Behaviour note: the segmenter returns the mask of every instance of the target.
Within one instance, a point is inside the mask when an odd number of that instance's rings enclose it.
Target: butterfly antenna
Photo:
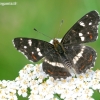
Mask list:
[[[47,35],[40,32],[36,29],[34,27],[34,31],[36,31],[41,34],[51,39],[53,39],[51,37],[47,36]]]
[[[58,31],[56,35],[57,35],[60,33],[61,27],[63,23],[63,21],[62,19],[58,30]],[[56,36],[56,37],[57,37],[58,36]]]

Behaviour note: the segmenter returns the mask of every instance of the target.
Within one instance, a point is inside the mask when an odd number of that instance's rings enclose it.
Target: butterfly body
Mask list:
[[[91,68],[94,67],[94,64],[97,56],[95,50],[88,46],[84,46],[83,43],[85,43],[92,42],[96,40],[98,36],[98,26],[100,19],[100,18],[99,14],[95,11],[91,11],[85,15],[73,25],[71,29],[66,33],[60,42],[56,39],[54,39],[52,44],[45,41],[31,38],[21,38],[23,37],[15,38],[13,41],[15,46],[17,50],[21,51],[28,59],[34,62],[36,62],[44,58],[44,60],[42,66],[44,71],[48,74],[56,79],[57,78],[65,78],[72,75],[71,74],[72,72],[78,74],[87,72],[86,71],[86,70]]]

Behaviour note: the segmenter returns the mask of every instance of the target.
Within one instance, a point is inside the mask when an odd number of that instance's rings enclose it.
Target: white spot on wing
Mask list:
[[[89,16],[87,15],[86,15],[87,17]]]
[[[15,48],[15,44],[13,39],[12,42]]]
[[[46,62],[51,65],[54,66],[56,66],[64,68],[63,64],[62,63],[54,62],[50,62],[49,60],[45,59],[45,63]]]
[[[28,59],[28,58],[25,54],[24,56]]]
[[[87,34],[90,34],[88,31]]]
[[[82,22],[79,22],[80,25],[84,27],[85,26],[84,22],[80,21]]]
[[[41,53],[39,48],[35,49],[37,50],[39,56],[43,56],[42,53]]]
[[[92,22],[90,22],[89,25],[92,25]]]
[[[34,52],[31,53],[34,54]]]
[[[39,53],[38,51],[38,55],[40,56],[43,56],[40,51]]]
[[[20,40],[23,40],[21,37]]]
[[[74,64],[76,64],[79,59],[81,58],[84,51],[85,46],[83,46],[81,50],[73,59]]]
[[[24,49],[28,48],[26,47],[28,46],[24,46]]]
[[[37,52],[40,52],[40,50],[41,49],[37,48]]]
[[[80,37],[82,42],[83,41],[85,40],[85,37]]]
[[[98,35],[96,38],[97,41],[98,37]]]
[[[32,45],[32,40],[28,40],[29,47],[30,46]]]
[[[95,65],[95,62],[92,64]]]
[[[83,36],[83,34],[81,33],[79,33],[79,36]]]

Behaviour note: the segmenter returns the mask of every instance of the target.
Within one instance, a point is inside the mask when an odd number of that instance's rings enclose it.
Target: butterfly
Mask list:
[[[96,51],[92,48],[88,46],[83,45],[83,43],[93,42],[97,40],[98,34],[98,27],[100,19],[100,17],[97,11],[91,11],[85,15],[74,24],[64,36],[60,43],[57,39],[53,39],[53,44],[50,43],[45,41],[32,38],[26,38],[22,37],[14,38],[13,43],[16,49],[22,53],[30,60],[33,62],[37,62],[42,59],[43,59],[43,63],[42,65],[43,71],[56,79],[57,78],[65,78],[71,76],[72,71],[73,72],[77,74],[85,73],[87,69],[94,67],[94,64],[97,56]]]

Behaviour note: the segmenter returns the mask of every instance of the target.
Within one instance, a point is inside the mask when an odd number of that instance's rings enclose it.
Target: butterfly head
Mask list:
[[[56,47],[59,43],[60,42],[56,39],[53,39],[53,45]]]
[[[64,50],[60,42],[56,39],[54,39],[53,42],[55,49],[58,53],[63,53],[64,51]]]

